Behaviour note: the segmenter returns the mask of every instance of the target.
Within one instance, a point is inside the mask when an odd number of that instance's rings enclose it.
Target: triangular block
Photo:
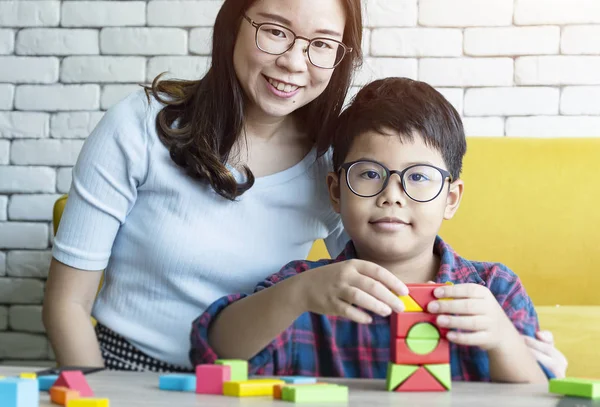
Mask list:
[[[451,390],[451,373],[450,364],[433,364],[431,365],[424,365],[425,369],[443,385],[446,389]]]
[[[386,387],[388,391],[392,391],[405,381],[411,375],[418,370],[419,366],[417,365],[401,365],[390,363],[388,363],[388,366],[386,378]]]
[[[443,391],[447,390],[423,367],[419,367],[419,369],[395,390],[397,392],[424,392]]]
[[[414,300],[423,310],[427,310],[427,305],[432,301],[437,300],[437,298],[433,296],[433,291],[438,287],[446,285],[444,284],[416,284],[412,285],[408,285],[409,290],[409,294]]]
[[[423,308],[420,307],[411,296],[399,296],[400,300],[404,303],[405,308],[404,312],[423,312]]]
[[[65,387],[72,390],[77,390],[81,397],[92,397],[94,396],[93,392],[88,383],[85,377],[81,371],[63,371],[53,386],[60,387]]]

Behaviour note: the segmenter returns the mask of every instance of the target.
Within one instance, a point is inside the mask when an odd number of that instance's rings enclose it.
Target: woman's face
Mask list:
[[[304,51],[308,46],[308,42],[298,38],[292,49],[281,55],[272,55],[258,49],[255,42],[256,30],[246,19],[242,19],[234,50],[233,61],[237,77],[249,101],[248,108],[268,117],[283,117],[313,101],[325,90],[335,69],[324,69],[312,65]],[[246,15],[256,23],[275,23],[287,27],[297,35],[311,39],[317,37],[324,37],[342,41],[345,25],[345,13],[341,0],[258,0],[247,10]]]

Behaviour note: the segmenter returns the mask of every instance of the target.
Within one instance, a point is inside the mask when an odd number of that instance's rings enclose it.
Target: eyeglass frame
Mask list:
[[[244,13],[243,16],[255,29],[255,43],[258,49],[270,55],[282,55],[292,49],[299,38],[308,42],[308,46],[303,51],[308,57],[310,64],[321,69],[335,69],[343,60],[347,54],[352,52],[353,48],[346,45],[340,41],[326,37],[316,37],[312,39],[302,36],[296,35],[296,33],[286,26],[276,23],[269,22],[259,23],[256,22]],[[280,53],[274,53],[266,51],[258,45],[258,33],[260,28],[265,25],[271,25],[282,28],[290,32],[294,35],[294,39],[286,50]],[[332,68],[323,67],[315,64],[311,59],[309,50],[312,43],[317,40],[324,40],[336,42],[344,49],[344,53],[338,62]]]
[[[338,174],[344,169],[346,184],[351,192],[360,197],[367,198],[375,197],[384,191],[387,187],[390,179],[393,174],[398,174],[402,185],[403,192],[412,200],[419,203],[426,203],[435,200],[440,194],[444,188],[447,179],[449,179],[451,185],[453,178],[450,172],[430,164],[414,164],[402,170],[391,170],[383,164],[375,160],[364,159],[354,161],[342,164],[338,170]],[[407,192],[404,178],[404,174],[411,169],[422,166],[426,166],[434,169],[440,172],[443,177],[443,181],[440,186],[439,190],[433,198],[423,201],[415,199]],[[381,189],[376,193],[372,195],[362,195],[358,193],[351,187],[348,176],[349,170],[352,166],[358,163],[362,163],[364,162],[373,163],[379,165],[386,171],[386,179],[385,179]]]

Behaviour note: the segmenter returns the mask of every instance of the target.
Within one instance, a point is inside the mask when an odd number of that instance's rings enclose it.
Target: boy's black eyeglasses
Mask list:
[[[409,198],[417,202],[429,202],[437,198],[441,192],[445,184],[446,179],[453,183],[451,174],[445,170],[429,164],[418,164],[412,165],[402,170],[391,170],[381,163],[373,160],[359,160],[342,164],[340,169],[345,171],[346,184],[351,191],[358,196],[363,197],[372,197],[377,195],[384,191],[388,184],[392,174],[398,174],[404,191]]]

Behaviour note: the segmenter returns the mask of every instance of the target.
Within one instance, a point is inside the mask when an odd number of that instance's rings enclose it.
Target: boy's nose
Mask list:
[[[398,174],[392,174],[386,187],[380,194],[378,197],[378,204],[381,206],[392,205],[396,205],[405,206],[408,198],[406,194],[403,189],[401,179]]]

